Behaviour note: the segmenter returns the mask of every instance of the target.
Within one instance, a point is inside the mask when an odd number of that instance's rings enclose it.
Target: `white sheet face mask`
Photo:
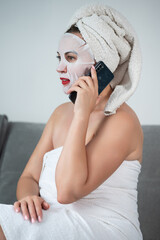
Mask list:
[[[89,70],[93,64],[95,64],[94,56],[91,50],[86,42],[82,39],[76,35],[71,33],[64,33],[60,40],[58,50],[59,55],[60,53],[60,61],[58,66],[56,70],[59,72],[60,78],[65,78],[70,80],[68,84],[63,85],[62,84],[64,93],[66,93],[72,85],[79,77],[84,76],[89,72]],[[76,58],[72,61],[71,58],[73,59],[74,56]]]

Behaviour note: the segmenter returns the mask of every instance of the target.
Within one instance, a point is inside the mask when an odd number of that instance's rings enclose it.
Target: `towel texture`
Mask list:
[[[113,91],[108,100],[105,106],[104,113],[107,117],[107,115],[115,114],[117,109],[133,94],[137,87],[140,77],[142,65],[141,48],[140,50],[139,41],[135,32],[133,28],[126,18],[120,13],[116,10],[111,7],[104,4],[98,3],[93,4],[88,4],[83,6],[77,10],[70,20],[67,26],[67,30],[74,24],[78,27],[84,39],[90,47],[94,55],[97,62],[102,60],[114,74],[114,79],[110,83],[111,88],[112,86]]]

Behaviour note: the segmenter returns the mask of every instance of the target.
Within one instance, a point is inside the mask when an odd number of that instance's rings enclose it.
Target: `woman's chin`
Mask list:
[[[64,94],[68,95],[69,93],[66,92],[70,89],[63,89]]]
[[[68,95],[67,91],[69,90],[71,86],[65,86],[67,87],[63,87],[63,92]]]

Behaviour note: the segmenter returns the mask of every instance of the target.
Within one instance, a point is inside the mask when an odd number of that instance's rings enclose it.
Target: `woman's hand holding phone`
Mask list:
[[[19,200],[14,203],[14,209],[17,213],[21,211],[23,216],[25,220],[29,220],[29,216],[30,214],[31,222],[33,223],[38,219],[39,222],[43,221],[42,220],[42,207],[45,211],[46,210],[50,207],[48,203],[42,198],[40,196],[34,195],[32,196],[28,196],[23,198]]]
[[[68,94],[72,92],[72,91],[76,91],[77,92],[77,96],[74,107],[74,113],[77,114],[77,113],[82,115],[85,114],[90,115],[90,114],[93,110],[94,109],[98,99],[98,83],[97,74],[95,69],[94,66],[92,66],[91,71],[91,77],[89,76],[85,76],[79,77],[79,78],[71,87],[67,92]]]
[[[95,68],[97,76],[98,82],[98,94],[100,95],[101,93],[104,89],[111,81],[114,77],[113,73],[110,70],[103,61],[100,61],[95,64]],[[74,105],[76,100],[77,94],[77,92],[76,91],[72,91],[69,95],[69,99],[71,100]],[[85,75],[91,77],[91,71],[89,71],[87,75]],[[100,98],[100,96],[97,97]]]

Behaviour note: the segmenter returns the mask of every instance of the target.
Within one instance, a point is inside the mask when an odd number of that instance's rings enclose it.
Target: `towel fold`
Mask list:
[[[104,4],[99,3],[97,4],[88,4],[83,6],[77,10],[68,23],[67,28],[68,29],[75,24],[81,32],[83,38],[87,42],[91,49],[95,57],[96,62],[102,60],[114,74],[114,79],[109,83],[113,90],[104,108],[104,112],[105,116],[115,114],[117,109],[134,93],[137,87],[140,78],[142,63],[141,51],[138,39],[136,34],[133,28],[126,18],[116,10],[111,7]]]

